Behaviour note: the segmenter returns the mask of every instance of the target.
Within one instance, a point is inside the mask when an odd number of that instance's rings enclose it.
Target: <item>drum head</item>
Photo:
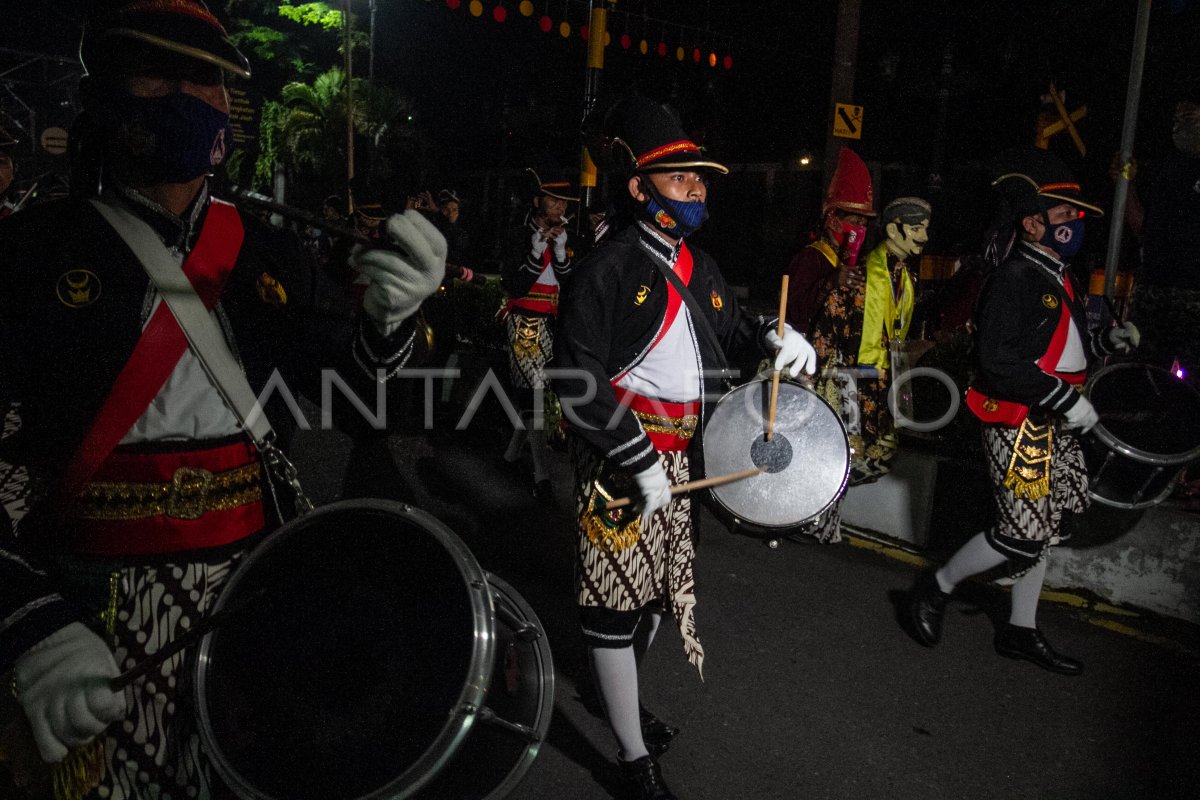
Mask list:
[[[1101,420],[1094,430],[1095,434],[1113,449],[1142,462],[1166,465],[1183,464],[1200,457],[1200,393],[1190,384],[1174,376],[1169,370],[1135,363],[1122,363],[1108,366],[1096,373],[1088,384],[1088,395]]]
[[[221,776],[241,797],[257,800],[317,800],[409,797],[444,765],[467,734],[491,676],[494,653],[493,605],[483,572],[460,540],[433,517],[410,507],[383,501],[354,501],[329,505],[287,524],[266,539],[234,572],[216,607],[247,604],[202,641],[197,659],[196,698],[202,738]]]
[[[849,475],[850,455],[845,428],[835,412],[817,394],[799,385],[786,382],[780,383],[773,436],[769,442],[764,439],[771,387],[769,380],[746,384],[726,394],[716,406],[704,431],[703,448],[706,475],[716,476],[759,467],[767,470],[764,474],[714,488],[712,492],[717,501],[736,518],[769,528],[791,527],[809,521],[830,508],[843,492]]]

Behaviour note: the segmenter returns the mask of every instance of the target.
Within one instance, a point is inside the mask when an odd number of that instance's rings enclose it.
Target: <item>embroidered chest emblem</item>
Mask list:
[[[276,279],[264,271],[260,276],[257,283],[257,289],[261,300],[265,303],[276,306],[287,304],[287,294],[284,288]]]
[[[672,217],[664,210],[659,210],[655,215],[655,220],[658,225],[665,229],[670,230],[676,228],[676,223]]]
[[[1042,302],[1045,307],[1052,310],[1058,308],[1059,302],[1058,298],[1051,294],[1048,293],[1043,295]]]
[[[983,409],[988,412],[995,412],[999,408],[999,404],[997,400],[993,398],[989,398],[984,401],[983,405]]]
[[[91,270],[81,269],[75,269],[67,272],[60,276],[56,285],[56,293],[59,300],[69,308],[82,308],[95,302],[101,295],[102,288],[99,278]]]
[[[641,285],[635,295],[634,301],[636,306],[641,306],[645,301],[647,299],[651,289],[646,285]]]
[[[713,308],[719,311],[723,309],[724,303],[722,298],[714,289],[711,293],[711,301]]]

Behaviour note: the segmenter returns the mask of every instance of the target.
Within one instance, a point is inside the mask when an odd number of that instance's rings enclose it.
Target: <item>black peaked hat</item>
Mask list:
[[[545,166],[539,169],[529,168],[525,169],[533,178],[537,194],[544,195],[570,202],[579,202],[579,191],[577,186],[572,180],[572,173],[565,168]]]
[[[122,2],[103,3],[87,22],[80,48],[80,58],[86,70],[95,70],[104,60],[104,56],[130,39],[185,56],[213,64],[230,73],[248,79],[251,73],[249,61],[231,42],[223,25],[201,0],[126,0]]]
[[[1067,203],[1099,216],[1105,214],[1101,208],[1083,199],[1080,185],[1071,171],[1059,158],[1047,151],[1033,147],[1006,150],[997,160],[996,176],[991,185],[1001,193],[1013,211],[1022,216],[1038,213],[1061,203]]]
[[[594,146],[602,152],[592,154],[598,164],[606,164],[609,169],[628,174],[685,168],[711,170],[724,174],[728,173],[728,168],[708,158],[699,146],[689,139],[679,123],[664,105],[639,95],[632,95],[616,103],[605,117],[600,139]]]

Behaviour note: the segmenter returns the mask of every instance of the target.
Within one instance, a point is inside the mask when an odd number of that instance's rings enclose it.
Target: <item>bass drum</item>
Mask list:
[[[244,800],[398,800],[409,797],[499,800],[515,787],[535,759],[549,726],[553,705],[553,668],[549,647],[535,613],[508,584],[483,572],[461,539],[431,516],[409,506],[378,499],[334,503],[293,521],[271,534],[235,569],[213,612],[229,607],[231,615],[202,641],[197,653],[195,699],[202,741],[222,779]]]
[[[703,434],[704,471],[709,475],[722,475],[758,467],[765,470],[764,474],[712,488],[712,495],[736,527],[760,528],[768,532],[805,525],[832,507],[846,489],[850,466],[850,449],[845,427],[833,409],[813,391],[797,383],[780,382],[772,440],[765,440],[771,385],[770,380],[750,382],[727,393],[714,408]]]
[[[1193,385],[1173,375],[1169,370],[1136,363],[1119,363],[1102,368],[1090,380],[1085,389],[1101,420],[1081,442],[1089,472],[1089,495],[1100,503],[1121,509],[1143,509],[1156,505],[1171,494],[1178,472],[1200,457],[1200,394]]]

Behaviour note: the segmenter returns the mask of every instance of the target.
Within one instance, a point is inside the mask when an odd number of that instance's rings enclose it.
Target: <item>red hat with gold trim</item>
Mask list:
[[[842,147],[839,153],[838,164],[829,184],[822,207],[822,214],[833,208],[870,217],[876,216],[873,200],[873,187],[869,170],[861,158],[849,148]]]
[[[727,167],[708,158],[700,147],[685,133],[677,120],[664,105],[639,95],[632,95],[618,102],[606,115],[601,140],[596,146],[603,152],[593,154],[598,164],[603,163],[626,174],[683,169],[702,169],[728,174]]]
[[[119,2],[100,3],[86,23],[80,49],[80,58],[86,71],[91,72],[101,68],[107,57],[132,40],[184,56],[213,64],[225,71],[248,79],[251,73],[249,61],[230,40],[223,25],[201,0],[123,0]]]

